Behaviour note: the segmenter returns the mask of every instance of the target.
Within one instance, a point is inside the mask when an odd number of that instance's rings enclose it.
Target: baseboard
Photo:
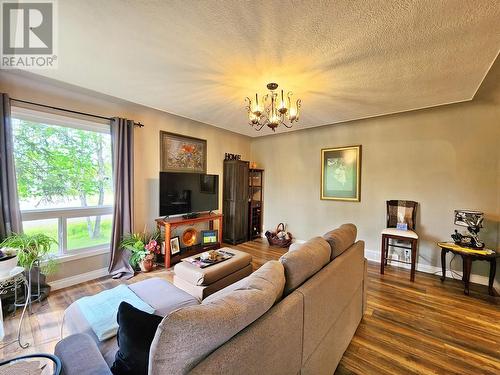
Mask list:
[[[88,272],[49,282],[52,291],[53,291],[65,288],[81,283],[96,279],[105,276],[109,275],[108,269],[107,267]]]
[[[417,263],[416,270],[422,272],[432,274],[442,275],[442,271],[441,267],[439,267]],[[369,260],[380,264],[380,251],[365,249],[365,257]],[[488,285],[488,277],[480,275],[475,274],[471,274],[470,281],[473,283],[484,285]],[[410,265],[397,263],[392,264],[392,266],[396,266],[402,268],[410,269]],[[447,265],[446,277],[452,278],[452,274]],[[456,279],[456,273],[462,276],[462,272],[454,271]],[[495,281],[495,285],[499,283]]]

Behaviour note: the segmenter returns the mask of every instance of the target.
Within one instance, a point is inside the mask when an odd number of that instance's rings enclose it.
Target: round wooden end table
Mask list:
[[[474,249],[460,246],[451,242],[438,242],[437,244],[441,249],[441,256],[442,274],[441,281],[444,282],[446,278],[446,253],[449,252],[461,256],[463,261],[463,273],[462,280],[464,283],[464,294],[469,295],[469,286],[472,261],[477,260],[486,261],[490,263],[490,267],[488,287],[488,291],[490,295],[494,296],[495,294],[493,286],[496,270],[496,259],[500,257],[500,253],[494,251],[489,249]]]

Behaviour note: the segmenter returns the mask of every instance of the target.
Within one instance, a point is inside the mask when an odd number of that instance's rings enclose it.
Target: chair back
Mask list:
[[[409,230],[416,230],[416,218],[418,202],[413,201],[401,200],[390,200],[386,202],[387,212],[387,228],[396,228],[398,222],[401,222],[401,220],[408,225]]]

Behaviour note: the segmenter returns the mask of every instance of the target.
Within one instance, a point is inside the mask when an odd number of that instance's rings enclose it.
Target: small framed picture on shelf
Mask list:
[[[180,253],[180,246],[179,237],[177,236],[170,239],[170,254],[173,255]]]
[[[207,246],[215,244],[218,242],[218,230],[203,230],[201,231],[202,241],[202,246]]]

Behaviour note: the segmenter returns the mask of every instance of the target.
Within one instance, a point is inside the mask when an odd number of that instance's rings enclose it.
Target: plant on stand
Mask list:
[[[16,249],[18,264],[28,270],[32,269],[39,266],[43,274],[49,274],[55,272],[56,262],[50,257],[51,246],[58,243],[56,240],[44,234],[39,233],[35,234],[18,234],[14,233],[6,238],[0,244],[0,248]]]
[[[144,272],[150,272],[154,267],[154,262],[156,255],[160,253],[160,239],[161,235],[159,231],[149,233],[145,231],[138,233],[134,233],[124,236],[120,247],[130,251],[129,263],[135,270],[139,269]]]
[[[3,240],[0,244],[0,249],[16,250],[17,254],[17,264],[25,268],[29,281],[29,285],[32,286],[32,280],[36,278],[38,291],[34,296],[37,300],[41,298],[40,291],[40,275],[47,275],[55,272],[58,263],[52,258],[50,253],[52,245],[57,244],[56,240],[42,233],[30,234],[20,233],[18,234],[14,233]],[[47,287],[47,295],[49,289]]]

